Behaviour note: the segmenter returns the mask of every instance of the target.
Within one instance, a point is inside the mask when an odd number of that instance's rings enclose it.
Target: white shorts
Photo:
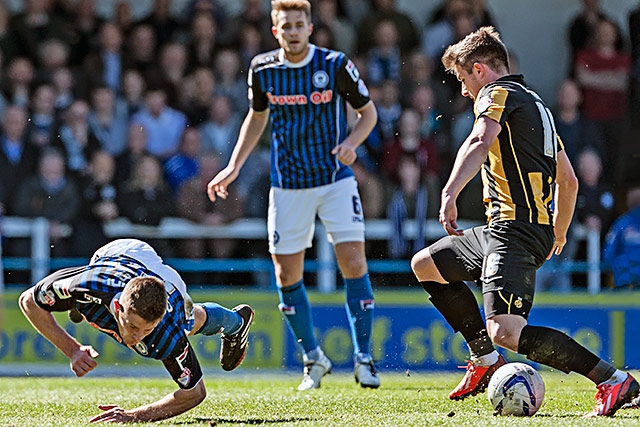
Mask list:
[[[269,252],[273,254],[294,254],[312,246],[316,216],[321,220],[327,232],[329,241],[334,244],[346,242],[364,242],[365,223],[356,181],[354,177],[349,177],[328,185],[313,188],[292,190],[272,187],[269,196],[268,220]]]
[[[101,257],[117,257],[121,255],[125,255],[138,261],[142,264],[149,270],[157,274],[164,281],[173,284],[178,291],[182,294],[185,301],[190,301],[191,299],[187,292],[187,286],[176,270],[169,266],[163,263],[163,260],[149,244],[143,241],[135,239],[118,239],[106,244],[97,250],[92,257],[91,264]]]

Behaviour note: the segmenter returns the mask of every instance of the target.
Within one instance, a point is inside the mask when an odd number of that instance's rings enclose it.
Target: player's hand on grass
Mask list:
[[[209,198],[212,202],[216,200],[216,196],[221,198],[226,199],[228,195],[227,187],[237,178],[238,174],[234,167],[227,166],[218,173],[209,183],[207,187],[207,193]]]
[[[346,165],[350,165],[354,163],[357,159],[357,155],[354,149],[348,145],[342,143],[333,148],[331,152],[332,154],[337,155],[339,161]]]
[[[135,417],[122,408],[117,405],[98,405],[98,408],[104,411],[104,412],[90,419],[90,423],[103,422],[108,422],[121,423],[135,421]]]
[[[98,363],[93,359],[99,358],[99,353],[91,346],[82,346],[71,356],[70,361],[71,370],[75,373],[76,376],[81,377],[85,375],[96,367]]]

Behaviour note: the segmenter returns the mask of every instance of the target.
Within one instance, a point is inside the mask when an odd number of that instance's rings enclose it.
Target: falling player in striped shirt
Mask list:
[[[198,405],[206,396],[202,370],[187,336],[198,334],[207,335],[221,334],[220,364],[228,372],[240,365],[247,351],[248,334],[253,318],[253,310],[245,303],[230,310],[215,303],[193,303],[187,292],[185,284],[176,271],[165,264],[150,245],[137,239],[120,239],[112,242],[97,250],[88,265],[63,269],[53,273],[22,293],[19,302],[22,311],[36,329],[69,358],[72,371],[81,378],[96,367],[99,354],[92,346],[83,345],[58,324],[51,312],[68,311],[73,322],[86,321],[92,326],[144,357],[160,360],[180,388],[155,402],[131,409],[125,409],[115,405],[98,405],[103,412],[92,418],[89,422],[140,422],[161,420],[178,415]]]

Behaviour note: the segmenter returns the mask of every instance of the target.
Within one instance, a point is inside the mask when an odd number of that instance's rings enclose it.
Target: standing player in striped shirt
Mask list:
[[[364,249],[364,219],[356,181],[350,166],[356,159],[356,149],[367,137],[375,125],[378,115],[366,87],[353,63],[343,53],[318,47],[308,42],[312,29],[309,1],[303,0],[274,0],[271,5],[272,32],[280,45],[279,49],[258,55],[252,61],[249,72],[249,97],[252,104],[243,124],[229,164],[210,181],[208,188],[209,199],[228,197],[228,187],[236,178],[267,124],[271,119],[271,185],[268,216],[269,248],[274,265],[281,302],[279,306],[293,334],[303,350],[304,374],[299,390],[318,388],[324,375],[330,371],[332,365],[316,341],[310,306],[303,281],[303,264],[305,251],[312,243],[316,215],[321,219],[334,246],[339,267],[345,282],[347,307],[354,347],[355,379],[363,387],[377,388],[380,383],[370,353],[374,301]],[[347,102],[357,111],[359,118],[349,134],[347,119]]]
[[[248,335],[254,312],[248,305],[240,305],[231,310],[214,303],[193,303],[186,290],[186,285],[175,270],[165,264],[148,243],[133,239],[120,239],[112,242],[98,249],[87,266],[62,269],[46,277],[20,295],[19,303],[23,312],[35,328],[69,358],[72,371],[78,376],[83,376],[96,367],[99,354],[93,347],[81,344],[61,327],[51,313],[59,311],[69,311],[70,318],[75,322],[87,321],[90,325],[143,356],[160,360],[180,389],[153,403],[127,410],[115,405],[98,405],[104,412],[92,418],[90,422],[140,422],[161,420],[178,415],[193,408],[204,400],[206,392],[199,363],[187,337],[195,334],[212,335],[221,333],[220,363],[223,369],[229,371],[240,365],[246,353]]]
[[[589,415],[610,416],[640,392],[638,382],[629,374],[619,370],[559,330],[527,324],[527,319],[533,303],[536,271],[551,254],[560,254],[566,242],[566,234],[573,215],[579,182],[556,133],[552,115],[539,96],[525,85],[523,75],[510,75],[507,51],[494,27],[482,27],[445,51],[442,61],[446,69],[455,75],[461,83],[462,94],[473,99],[476,121],[470,134],[459,149],[450,177],[441,194],[440,221],[448,235],[415,255],[412,260],[413,271],[446,321],[465,338],[471,353],[465,376],[448,397],[457,401],[485,390],[491,376],[505,361],[495,348],[495,344],[526,356],[529,360],[550,366],[566,373],[573,371],[581,374],[597,384],[596,407]],[[456,200],[462,188],[481,170],[488,225],[464,230],[458,230]],[[482,317],[475,297],[464,281],[476,281],[482,288],[486,324]]]

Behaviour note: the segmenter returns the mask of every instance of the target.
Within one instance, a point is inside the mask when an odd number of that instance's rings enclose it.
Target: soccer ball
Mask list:
[[[530,416],[536,413],[542,404],[545,392],[545,385],[539,373],[531,366],[527,364],[518,362],[514,362],[502,366],[493,374],[488,385],[488,398],[495,411],[493,415]]]

